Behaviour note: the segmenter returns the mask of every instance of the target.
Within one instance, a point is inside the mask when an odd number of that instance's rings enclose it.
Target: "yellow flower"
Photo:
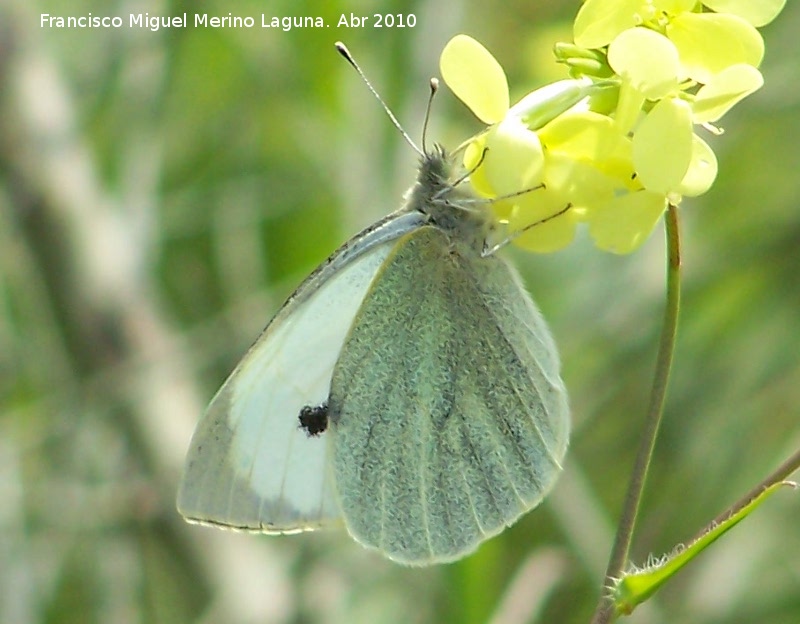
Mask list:
[[[506,76],[501,66],[481,44],[466,35],[457,35],[445,46],[440,59],[440,69],[445,82],[481,121],[491,125],[470,143],[465,152],[464,166],[470,172],[470,183],[481,196],[497,199],[492,204],[498,217],[511,225],[511,232],[563,210],[568,204],[554,205],[551,210],[540,210],[547,203],[544,189],[533,190],[545,180],[545,152],[536,130],[584,98],[592,82],[584,80],[562,81],[529,94],[513,107],[509,107],[509,97]],[[557,245],[552,238],[545,241],[541,235],[521,235],[513,241],[534,251],[551,251],[569,243],[573,236],[575,217],[566,213],[548,223],[544,231],[560,229],[570,234],[560,235]],[[531,203],[539,206],[532,221],[521,224],[519,216]]]
[[[569,67],[574,79],[558,82],[532,92],[509,108],[508,82],[501,66],[481,44],[466,35],[455,36],[444,48],[439,62],[443,78],[450,88],[488,127],[468,144],[463,161],[477,193],[491,200],[498,219],[507,222],[513,243],[533,251],[550,252],[570,244],[577,224],[585,223],[598,248],[618,253],[631,253],[647,238],[669,202],[678,204],[684,196],[700,195],[709,189],[717,175],[717,162],[711,147],[694,132],[694,126],[714,123],[743,98],[761,87],[764,81],[757,67],[764,54],[763,40],[755,27],[769,23],[782,9],[786,0],[612,0],[585,0],[574,23],[575,44],[558,44],[555,57]]]

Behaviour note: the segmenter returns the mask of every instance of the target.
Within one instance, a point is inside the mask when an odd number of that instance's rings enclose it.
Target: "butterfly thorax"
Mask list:
[[[475,249],[483,250],[486,241],[495,223],[489,204],[476,197],[465,181],[455,180],[455,167],[451,159],[441,146],[436,145],[433,150],[422,157],[419,168],[417,181],[410,191],[406,208],[425,214],[431,224],[451,235],[451,240],[467,245]]]

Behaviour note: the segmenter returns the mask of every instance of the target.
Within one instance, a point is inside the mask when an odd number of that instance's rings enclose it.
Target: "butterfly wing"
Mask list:
[[[421,565],[457,559],[537,505],[554,483],[566,450],[569,424],[568,409],[555,346],[542,318],[512,268],[497,257],[484,257],[470,249],[454,248],[446,234],[432,227],[424,227],[403,237],[381,267],[354,322],[333,375],[329,411],[336,488],[347,527],[357,541],[403,563]],[[420,302],[421,310],[408,304],[409,300]]]
[[[397,237],[418,226],[422,217],[416,213],[394,214],[365,231],[337,251],[304,282],[273,319],[216,394],[193,435],[178,495],[178,511],[191,522],[272,533],[286,533],[317,528],[334,522],[341,514],[332,490],[326,433],[300,426],[300,413],[325,414],[332,372],[350,325],[374,276],[394,244]]]

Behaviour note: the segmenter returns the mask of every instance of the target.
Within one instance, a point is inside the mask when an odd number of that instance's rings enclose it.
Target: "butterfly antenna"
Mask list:
[[[427,132],[429,124],[433,100],[439,86],[439,81],[435,78],[431,78],[430,83],[430,95],[428,99],[422,132],[422,147],[423,153],[428,153],[427,146]]]
[[[393,124],[402,135],[407,142],[419,155],[424,157],[425,153],[419,149],[401,125],[391,110],[372,85],[345,45],[340,42],[336,42],[335,46],[338,52],[350,63],[360,76],[368,88],[381,105]],[[425,126],[427,126],[427,115],[426,122]],[[423,147],[424,145],[424,137],[423,139]]]

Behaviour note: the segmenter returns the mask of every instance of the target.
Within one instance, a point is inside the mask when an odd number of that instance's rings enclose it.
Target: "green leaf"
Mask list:
[[[612,590],[612,596],[617,614],[629,614],[640,604],[649,598],[680,570],[729,530],[750,514],[782,486],[793,485],[787,482],[780,482],[765,489],[744,506],[716,525],[686,547],[676,549],[675,553],[667,556],[644,569],[627,573],[615,585]]]

